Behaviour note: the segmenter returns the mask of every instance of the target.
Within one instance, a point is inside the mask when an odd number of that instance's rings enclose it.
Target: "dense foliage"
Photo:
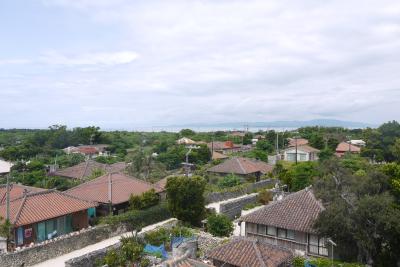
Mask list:
[[[227,237],[231,235],[234,229],[233,223],[232,222],[226,215],[220,214],[211,214],[207,219],[207,231],[213,235],[215,236],[222,237]]]
[[[331,237],[338,245],[337,251],[342,259],[349,261],[358,261],[371,264],[375,266],[395,266],[399,259],[400,251],[400,211],[399,202],[392,193],[394,189],[391,183],[394,179],[386,175],[375,166],[365,165],[363,171],[352,169],[348,164],[335,160],[323,163],[321,177],[315,182],[313,187],[318,198],[322,200],[326,209],[319,217],[315,225],[320,235]]]
[[[118,215],[110,216],[105,217],[101,218],[100,223],[105,224],[109,224],[113,225],[124,224],[131,229],[139,229],[142,227],[171,218],[171,214],[167,208],[165,204],[159,204],[161,205],[154,206],[144,210],[132,210]]]
[[[181,176],[177,176],[168,178],[166,186],[167,193],[168,207],[174,217],[175,217],[182,221],[191,223],[193,225],[199,225],[201,220],[204,218],[205,210],[205,201],[204,194],[206,183],[203,177],[195,176],[191,177]]]
[[[160,198],[153,188],[150,190],[145,192],[140,195],[131,195],[129,200],[130,208],[134,210],[141,210],[149,208],[158,204],[160,200]]]

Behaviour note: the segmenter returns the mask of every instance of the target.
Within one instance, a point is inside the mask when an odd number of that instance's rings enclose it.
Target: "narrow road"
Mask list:
[[[35,267],[64,267],[66,261],[86,254],[115,244],[119,242],[119,241],[122,236],[127,237],[131,236],[133,232],[126,232],[126,233],[107,239],[102,241],[71,252],[49,260],[43,262],[32,266]],[[176,219],[172,218],[155,224],[144,227],[140,233],[147,232],[153,230],[158,227],[176,220]]]

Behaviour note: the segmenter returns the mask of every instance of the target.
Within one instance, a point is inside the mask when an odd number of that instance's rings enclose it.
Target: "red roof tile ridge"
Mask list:
[[[242,220],[246,218],[255,213],[257,213],[261,212],[266,209],[270,209],[272,207],[282,203],[282,202],[287,201],[305,192],[307,188],[306,188],[290,194],[285,197],[281,200],[277,200],[264,206],[264,207],[246,215],[241,217],[240,219]],[[311,194],[312,196],[312,193]],[[315,197],[314,198],[315,200]]]
[[[239,166],[243,172],[244,173],[246,173],[246,171],[243,167],[239,158],[235,158],[238,163]]]
[[[261,267],[266,267],[265,263],[262,256],[257,244],[257,241],[253,241],[252,244],[254,249],[257,256],[257,258],[259,262]]]
[[[309,194],[311,198],[313,198],[318,205],[322,211],[326,209],[325,208],[320,200],[316,198],[314,194],[312,189],[312,185],[309,185],[311,186],[305,188],[305,189]]]
[[[22,211],[22,209],[26,201],[28,193],[27,195],[26,193],[23,197],[23,200],[22,200],[17,212],[17,213],[12,224],[16,224],[16,223],[18,220]]]

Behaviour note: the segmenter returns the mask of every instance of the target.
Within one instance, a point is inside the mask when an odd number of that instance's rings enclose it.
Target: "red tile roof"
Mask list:
[[[306,145],[309,143],[307,139],[302,138],[298,138],[297,141],[297,146]],[[288,138],[289,143],[288,146],[291,147],[295,147],[296,145],[296,139],[294,138]]]
[[[351,151],[353,153],[360,153],[361,149],[360,147],[344,142],[340,142],[342,143],[339,143],[336,149],[336,152],[340,153],[341,151],[342,153]]]
[[[207,145],[209,149],[212,149],[213,147],[214,151],[216,150],[223,150],[236,148],[240,148],[243,146],[236,144],[235,144],[230,141],[223,142],[217,141],[213,141],[215,142],[209,143]]]
[[[94,170],[98,169],[106,171],[115,172],[121,172],[125,170],[126,166],[127,166],[125,162],[120,162],[109,165],[97,162],[93,160],[89,160],[78,164],[74,166],[63,169],[58,170],[51,175],[54,175],[59,176],[76,179],[82,179],[91,175]]]
[[[64,192],[73,196],[101,203],[109,203],[109,182],[111,179],[112,197],[112,203],[117,204],[129,201],[131,194],[135,195],[139,195],[143,193],[152,189],[155,189],[156,192],[160,192],[162,190],[152,184],[136,178],[131,177],[121,173],[110,173],[89,181],[70,189]]]
[[[80,199],[55,190],[47,190],[41,192],[29,193],[22,197],[10,201],[10,221],[14,226],[18,227],[18,226],[30,224],[62,216],[87,209],[96,206],[96,203]],[[6,216],[6,204],[2,204],[0,207],[0,216],[5,219]]]
[[[297,148],[298,151],[303,151],[309,153],[316,152],[314,153],[321,151],[317,149],[308,145],[298,145]],[[290,147],[285,150],[292,150],[296,148],[294,147]]]
[[[10,183],[10,200],[14,200],[14,199],[22,197],[25,191],[28,193],[36,192],[45,191],[46,189],[39,188],[22,185],[20,184]],[[6,196],[7,188],[6,184],[2,184],[1,186],[0,184],[0,204],[4,204],[6,201]]]
[[[318,216],[324,209],[322,205],[315,197],[310,187],[284,197],[282,200],[273,202],[260,209],[242,217],[241,220],[247,222],[278,227],[302,232],[313,233],[314,231],[312,227],[314,222]]]
[[[221,153],[217,152],[214,151],[212,154],[212,158],[213,160],[224,159],[228,158],[229,157]]]
[[[289,263],[294,256],[290,250],[265,243],[261,241],[254,240],[247,238],[238,238],[229,242],[210,251],[206,256],[211,259],[215,260],[235,266],[242,267],[279,267],[286,263]]]
[[[273,166],[261,161],[258,161],[251,159],[239,157],[235,157],[227,160],[220,164],[215,166],[208,169],[209,172],[222,173],[231,173],[243,175],[255,173],[259,172],[266,173],[272,171]]]

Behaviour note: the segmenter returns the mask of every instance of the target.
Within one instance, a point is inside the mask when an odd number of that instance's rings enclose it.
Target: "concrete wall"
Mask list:
[[[0,266],[14,267],[18,266],[30,266],[44,261],[70,252],[101,241],[103,240],[120,234],[126,232],[126,230],[123,226],[119,228],[107,226],[100,226],[83,230],[50,240],[44,242],[37,245],[14,252],[0,255]]]
[[[206,197],[206,204],[210,203],[222,201],[233,198],[236,198],[242,196],[246,194],[251,193],[258,189],[273,185],[277,182],[275,179],[265,179],[267,180],[262,180],[258,182],[256,182],[250,185],[245,188],[239,188],[239,189],[235,191],[223,192],[215,192],[209,193]]]
[[[242,209],[248,204],[257,202],[257,194],[252,194],[245,197],[235,200],[220,204],[220,213],[224,214],[230,218],[233,219],[236,217],[241,215],[241,213]]]

